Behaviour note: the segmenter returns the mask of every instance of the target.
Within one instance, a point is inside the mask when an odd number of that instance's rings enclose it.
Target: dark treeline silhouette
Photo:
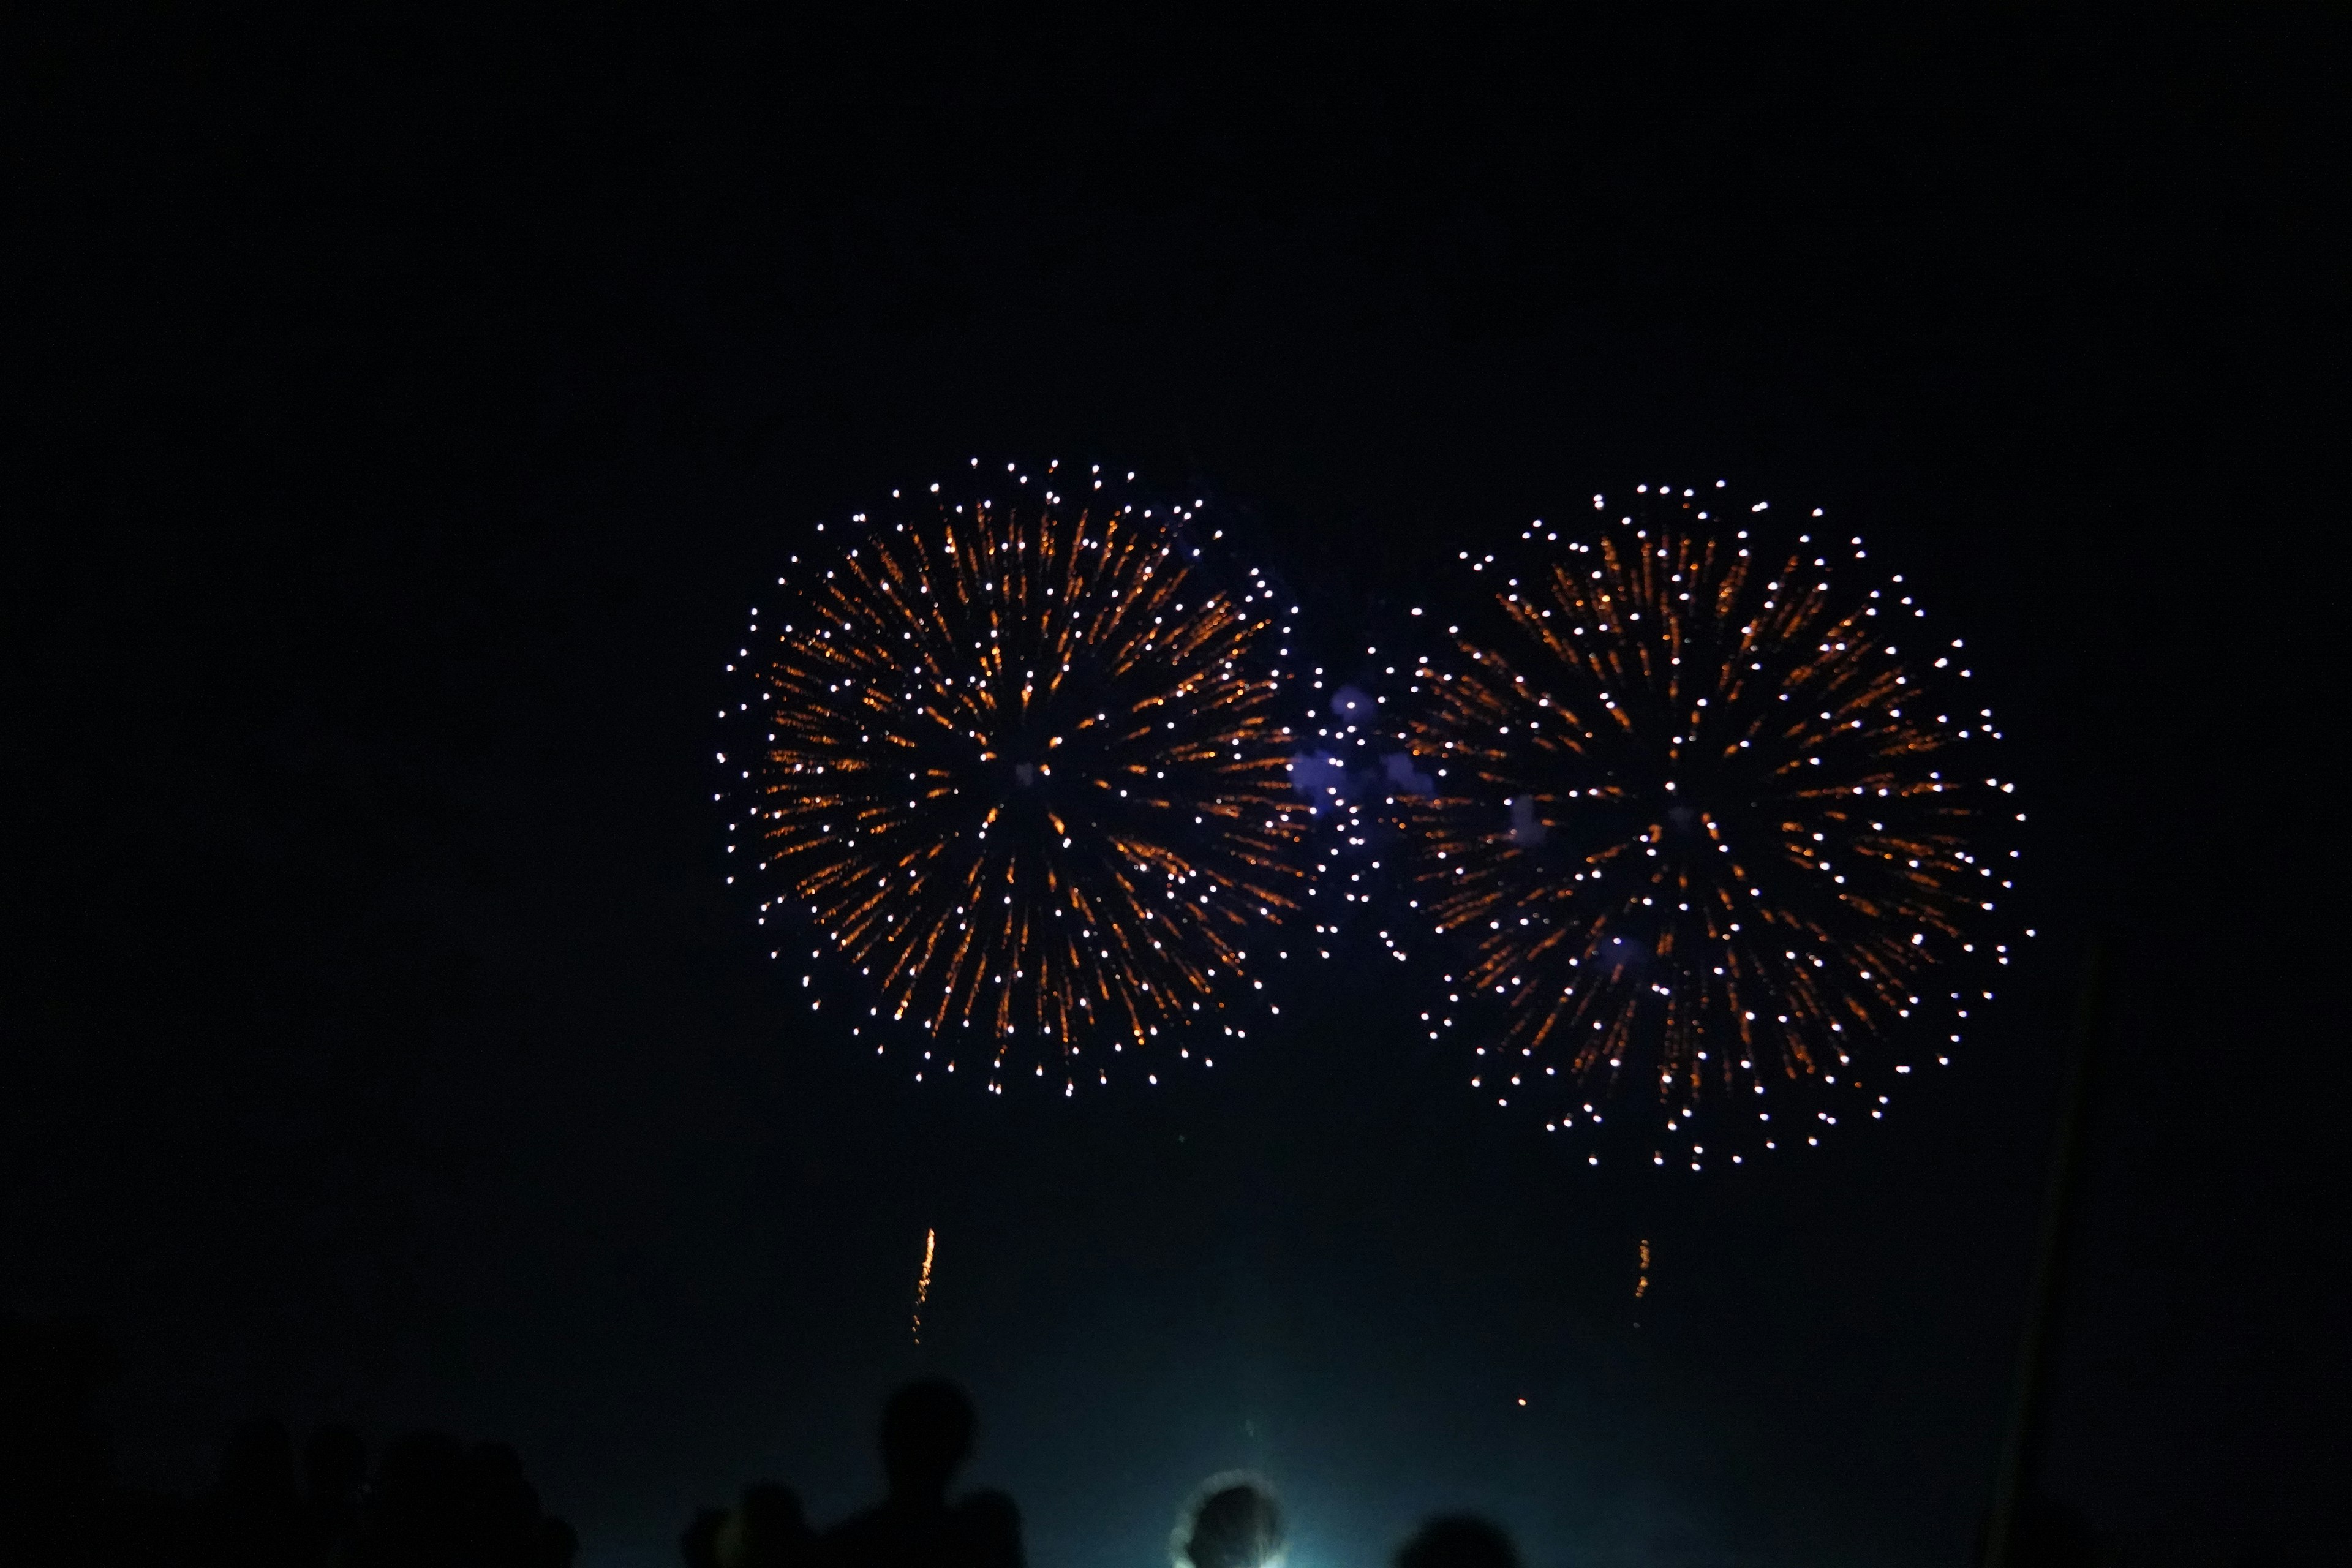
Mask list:
[[[569,1568],[578,1546],[571,1526],[545,1515],[513,1449],[493,1442],[467,1445],[443,1434],[417,1433],[390,1443],[372,1468],[364,1440],[352,1428],[331,1425],[313,1434],[298,1457],[289,1428],[272,1418],[244,1422],[229,1435],[215,1483],[199,1497],[176,1498],[124,1488],[113,1476],[110,1447],[92,1419],[91,1404],[116,1364],[103,1335],[84,1324],[37,1323],[0,1314],[0,1563],[14,1568]]]

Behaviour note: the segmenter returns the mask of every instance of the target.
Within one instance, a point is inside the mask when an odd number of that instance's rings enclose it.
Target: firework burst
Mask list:
[[[756,683],[732,717],[756,732],[722,758],[745,804],[730,851],[751,858],[762,926],[804,916],[869,991],[856,1035],[907,1028],[914,1074],[975,1072],[995,1090],[1011,1076],[1107,1081],[1111,1060],[1140,1048],[1150,1082],[1174,1059],[1213,1066],[1215,1042],[1246,1037],[1245,1019],[1264,1004],[1262,934],[1297,906],[1306,814],[1289,789],[1290,737],[1276,713],[1284,626],[1272,586],[1255,570],[1228,579],[1202,557],[1201,507],[1145,502],[1115,475],[978,467],[959,483],[854,518],[788,574],[730,670]]]
[[[1915,1056],[1946,1063],[1973,1005],[1990,1000],[1979,963],[2007,963],[2008,943],[1986,940],[2019,853],[1990,843],[2023,815],[1979,752],[1999,737],[1990,709],[1969,709],[1961,642],[1935,646],[1901,575],[1871,584],[1860,539],[1832,551],[1818,518],[1783,552],[1749,539],[1753,512],[1725,518],[1720,486],[1707,494],[1646,488],[1588,543],[1538,525],[1522,536],[1537,555],[1528,565],[1470,563],[1497,612],[1492,638],[1461,637],[1449,670],[1424,660],[1413,670],[1416,714],[1402,734],[1434,793],[1398,801],[1411,854],[1412,906],[1434,931],[1463,942],[1443,1005],[1425,1015],[1432,1039],[1456,1026],[1476,1034],[1472,1084],[1505,1103],[1535,1102],[1551,1131],[1631,1122],[1658,1163],[1818,1139],[1844,1115],[1879,1117]]]

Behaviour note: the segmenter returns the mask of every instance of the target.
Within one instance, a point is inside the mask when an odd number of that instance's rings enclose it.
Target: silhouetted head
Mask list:
[[[540,1568],[570,1568],[578,1556],[578,1536],[572,1527],[562,1520],[551,1518],[541,1521],[535,1560]]]
[[[1270,1492],[1254,1481],[1232,1478],[1210,1482],[1180,1527],[1176,1556],[1192,1568],[1265,1568],[1279,1556],[1285,1540],[1280,1510]]]
[[[464,1465],[466,1530],[477,1547],[499,1562],[527,1555],[539,1530],[540,1510],[537,1495],[526,1479],[520,1456],[510,1446],[493,1442],[477,1443],[466,1452]]]
[[[717,1542],[729,1516],[724,1510],[706,1509],[699,1511],[681,1536],[679,1543],[682,1561],[688,1568],[718,1568]]]
[[[74,1320],[35,1321],[0,1313],[0,1428],[50,1436],[64,1429],[79,1426],[99,1387],[120,1370],[110,1343],[97,1325]]]
[[[363,1441],[355,1430],[344,1425],[326,1425],[314,1433],[305,1448],[305,1471],[310,1496],[315,1504],[341,1506],[356,1499],[366,1476],[366,1454]]]
[[[714,1548],[719,1568],[793,1568],[812,1554],[815,1541],[798,1495],[779,1483],[758,1483],[745,1487],[740,1505],[727,1516],[716,1537]]]
[[[232,1431],[224,1452],[219,1490],[222,1497],[255,1502],[290,1500],[297,1494],[291,1436],[282,1422],[263,1416],[242,1422]]]
[[[1518,1568],[1518,1557],[1508,1537],[1496,1526],[1474,1515],[1454,1515],[1431,1520],[1396,1553],[1396,1568]]]
[[[467,1519],[467,1486],[464,1449],[455,1439],[442,1434],[419,1431],[395,1439],[385,1449],[378,1472],[371,1507],[373,1531],[385,1551],[395,1557],[404,1552],[420,1555],[454,1552],[453,1543],[463,1540]]]
[[[891,1495],[898,1500],[931,1502],[942,1500],[953,1472],[971,1453],[977,1420],[970,1399],[958,1385],[942,1379],[925,1379],[902,1387],[890,1397],[884,1411],[880,1442],[883,1462]]]

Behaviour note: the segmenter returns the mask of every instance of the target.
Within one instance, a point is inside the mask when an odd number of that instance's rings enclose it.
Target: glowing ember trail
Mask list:
[[[932,1276],[936,1242],[936,1228],[928,1229],[917,1282],[915,1304],[912,1318],[912,1332],[915,1344],[921,1344],[923,1311],[926,1306]]]

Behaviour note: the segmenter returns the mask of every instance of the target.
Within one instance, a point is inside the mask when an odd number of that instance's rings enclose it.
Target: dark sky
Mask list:
[[[1157,25],[814,36],[701,11],[656,30],[391,19],[314,34],[179,20],[16,33],[8,109],[5,1033],[0,1059],[0,1308],[100,1319],[124,1361],[106,1412],[133,1479],[194,1486],[228,1421],[257,1411],[509,1437],[597,1565],[663,1562],[691,1508],[773,1473],[835,1514],[866,1495],[879,1396],[920,1364],[966,1377],[982,1404],[982,1474],[1016,1490],[1039,1568],[1156,1561],[1175,1504],[1210,1469],[1259,1466],[1293,1504],[1301,1568],[1373,1563],[1435,1508],[1491,1510],[1534,1562],[1960,1563],[1990,1490],[2030,1270],[2070,994],[2090,930],[2120,952],[2053,1393],[2049,1485],[2106,1531],[2345,1533],[2344,1089],[2334,668],[2342,417],[2340,176],[2322,164],[2345,30],[2253,18],[2111,31],[1992,21],[1809,26],[1751,6],[1720,17],[1548,34]],[[1853,524],[1971,647],[2032,806],[2028,904],[2042,935],[1967,1056],[1888,1121],[1814,1153],[1693,1179],[1601,1173],[1466,1095],[1457,1063],[1416,1047],[1411,987],[1357,955],[1294,983],[1287,1026],[1206,1083],[1003,1101],[902,1084],[788,1004],[721,881],[709,720],[741,610],[808,523],[970,457],[1107,458],[1229,499],[1333,650],[1349,647],[1462,548],[1610,487],[1719,478]],[[905,1342],[911,1270],[927,1226],[942,1237],[928,1350]],[[1646,1236],[1660,1260],[1636,1329],[1632,1262]]]

